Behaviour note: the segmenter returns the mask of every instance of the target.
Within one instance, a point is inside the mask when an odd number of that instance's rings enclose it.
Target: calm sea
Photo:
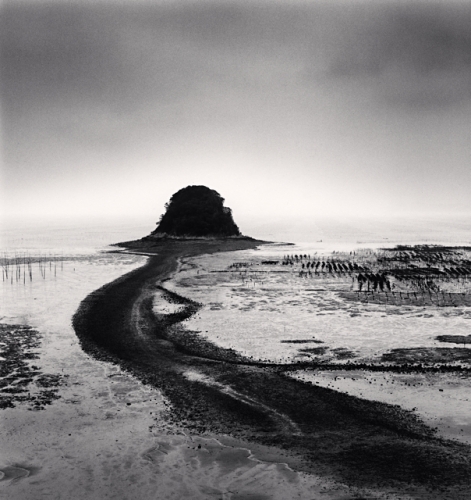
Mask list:
[[[140,219],[97,219],[93,220],[77,219],[49,219],[47,220],[11,220],[3,223],[0,229],[0,251],[25,251],[30,254],[35,251],[44,252],[74,254],[92,253],[97,250],[105,249],[109,245],[116,243],[140,238],[150,233],[155,227],[155,223]]]
[[[341,249],[347,247],[368,247],[389,246],[397,244],[438,244],[471,245],[471,217],[467,216],[454,217],[388,218],[333,218],[316,218],[297,220],[283,220],[262,224],[248,223],[241,227],[244,233],[264,240],[290,242],[305,245],[322,242],[326,248]]]
[[[335,248],[366,246],[370,247],[387,246],[398,244],[438,244],[471,245],[471,217],[455,217],[387,218],[312,218],[289,220],[278,220],[261,223],[247,220],[238,223],[242,233],[258,238],[271,241],[309,244],[322,242],[324,246]],[[65,220],[21,220],[4,222],[0,228],[0,252],[12,251],[43,252],[75,254],[92,253],[114,243],[140,238],[150,233],[155,227],[155,222],[148,218],[139,219]]]

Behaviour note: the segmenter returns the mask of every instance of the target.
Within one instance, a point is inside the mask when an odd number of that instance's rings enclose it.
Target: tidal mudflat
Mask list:
[[[171,403],[157,387],[143,383],[118,365],[98,360],[84,353],[71,324],[72,318],[84,297],[125,274],[142,266],[148,257],[144,255],[105,253],[65,256],[61,267],[50,266],[44,252],[35,256],[30,249],[29,257],[36,258],[31,281],[26,264],[26,280],[23,275],[23,259],[21,277],[2,281],[0,343],[1,384],[0,389],[0,498],[11,500],[64,499],[133,499],[148,498],[163,499],[250,498],[276,498],[315,497],[326,490],[326,498],[336,498],[347,490],[345,486],[327,478],[295,472],[271,448],[259,446],[259,454],[266,458],[260,461],[247,444],[228,440],[223,443],[208,433],[202,434],[175,423],[171,417]],[[156,314],[166,314],[180,308],[156,299]],[[45,273],[41,273],[38,260],[46,264]]]
[[[43,275],[38,266],[39,254],[33,269],[33,279],[10,280],[2,282],[0,329],[1,402],[0,473],[0,499],[71,498],[118,498],[124,486],[132,493],[130,463],[146,464],[144,454],[153,442],[152,415],[164,411],[165,407],[161,394],[156,390],[142,385],[117,368],[94,360],[83,353],[71,324],[71,318],[83,297],[100,286],[145,262],[144,257],[88,254],[65,259],[60,270],[47,266],[47,273]]]
[[[357,331],[353,337],[357,342],[335,344],[335,335],[311,324],[309,334],[296,324],[296,319],[309,314],[313,317],[331,315],[329,324],[335,326],[335,311],[339,310],[340,324],[357,317],[361,307],[372,307],[356,293],[357,298],[344,296],[365,280],[354,271],[366,273],[368,293],[397,291],[393,273],[384,281],[385,274],[373,268],[379,256],[370,251],[360,251],[352,270],[328,254],[315,262],[324,262],[322,276],[313,276],[312,256],[286,255],[287,248],[273,245],[250,251],[250,241],[238,254],[235,242],[207,241],[144,241],[127,248],[152,248],[155,254],[145,266],[106,286],[84,300],[74,317],[74,327],[86,352],[97,358],[117,364],[143,382],[160,389],[170,405],[169,420],[193,435],[217,437],[220,443],[235,442],[249,449],[262,461],[267,449],[276,450],[277,462],[285,462],[294,470],[344,486],[342,493],[331,487],[326,490],[337,498],[467,498],[470,480],[468,467],[471,451],[467,443],[445,439],[414,410],[360,395],[354,396],[343,391],[321,386],[303,378],[314,372],[353,371],[407,373],[440,371],[466,373],[466,367],[456,364],[455,356],[449,354],[447,366],[428,359],[426,367],[413,357],[424,349],[397,342],[377,342],[373,349]],[[302,292],[321,292],[326,301],[317,306],[318,299],[306,301]],[[385,358],[389,355],[410,357],[404,364]],[[375,310],[366,309],[365,317],[375,316]],[[260,308],[248,321],[244,316]],[[325,279],[321,288],[315,279]],[[269,333],[274,324],[278,333]],[[300,498],[311,498],[303,492]],[[431,345],[426,352],[435,352]]]
[[[67,279],[41,280],[42,286],[55,288],[54,293],[35,293],[45,289],[7,288],[3,331],[16,329],[19,340],[30,333],[30,342],[3,343],[3,355],[18,363],[5,378],[18,392],[4,392],[10,403],[2,412],[1,493],[12,499],[55,498],[221,498],[234,499],[323,498],[338,500],[358,498],[421,499],[467,498],[471,481],[467,389],[469,385],[466,328],[468,319],[466,267],[447,277],[445,262],[435,280],[431,267],[414,261],[401,265],[427,269],[428,279],[401,280],[393,274],[394,261],[385,273],[381,260],[388,252],[356,249],[354,254],[278,245],[260,245],[250,240],[239,245],[213,242],[175,242],[131,250],[153,254],[150,258],[128,254],[103,254],[101,265],[90,259],[67,264]],[[48,402],[36,404],[42,380],[55,381]],[[418,304],[402,303],[403,294],[416,292]],[[462,294],[450,305],[438,292]],[[456,250],[464,262],[466,249]]]
[[[389,249],[362,249],[340,252],[287,246],[240,252],[231,255],[201,256],[181,263],[179,271],[166,287],[205,305],[197,313],[186,321],[184,326],[224,348],[233,349],[254,360],[272,363],[302,365],[302,369],[289,371],[293,377],[360,397],[395,404],[414,411],[443,435],[469,443],[471,439],[471,401],[469,397],[471,352],[466,345],[471,317],[470,248],[421,245],[414,247],[403,246]],[[368,369],[355,369],[358,364]]]

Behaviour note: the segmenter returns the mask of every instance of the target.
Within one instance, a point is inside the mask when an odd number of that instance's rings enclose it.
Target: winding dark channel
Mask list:
[[[83,300],[73,318],[73,325],[84,351],[96,358],[118,364],[144,382],[159,388],[172,404],[172,419],[194,432],[231,436],[245,442],[276,447],[284,457],[289,456],[299,470],[331,476],[351,486],[374,488],[422,499],[468,499],[471,488],[471,448],[466,445],[437,438],[433,430],[421,422],[415,415],[396,406],[364,400],[289,378],[284,373],[286,367],[257,365],[229,350],[218,348],[182,327],[181,322],[200,308],[199,304],[165,290],[161,285],[177,269],[178,259],[208,253],[253,248],[264,242],[248,239],[222,240],[165,241],[160,243],[127,243],[125,247],[153,253],[145,265],[98,289]],[[157,288],[169,294],[171,299],[185,306],[182,312],[160,319],[152,313],[152,298]]]

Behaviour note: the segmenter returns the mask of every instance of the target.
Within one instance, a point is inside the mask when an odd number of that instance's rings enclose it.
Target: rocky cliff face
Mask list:
[[[233,219],[231,209],[224,206],[224,200],[216,191],[204,186],[189,186],[180,190],[172,196],[166,207],[166,212],[162,215],[157,227],[152,236],[191,236],[195,237],[216,236],[220,237],[239,236],[240,232]]]

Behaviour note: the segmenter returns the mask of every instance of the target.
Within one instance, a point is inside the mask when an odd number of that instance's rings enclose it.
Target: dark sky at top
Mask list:
[[[204,184],[220,192],[236,216],[270,217],[339,213],[409,214],[470,212],[471,203],[471,3],[419,1],[310,2],[242,1],[97,1],[8,1],[0,5],[0,70],[3,209],[10,215],[73,215],[144,214],[157,217],[172,193],[189,184]]]

